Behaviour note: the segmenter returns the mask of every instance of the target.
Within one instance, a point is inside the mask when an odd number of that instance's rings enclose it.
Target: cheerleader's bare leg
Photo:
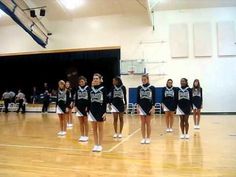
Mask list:
[[[122,134],[124,124],[124,120],[123,117],[124,113],[122,112],[120,113],[119,113],[120,127],[120,134]]]

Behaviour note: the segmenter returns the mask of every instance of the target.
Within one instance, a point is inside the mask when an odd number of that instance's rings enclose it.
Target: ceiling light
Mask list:
[[[61,5],[66,8],[70,10],[71,10],[75,9],[79,7],[85,3],[85,0],[58,0]]]

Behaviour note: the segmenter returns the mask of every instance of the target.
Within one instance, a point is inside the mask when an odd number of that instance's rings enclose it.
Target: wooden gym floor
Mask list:
[[[141,138],[139,120],[137,116],[125,116],[124,138],[120,140],[113,139],[112,116],[109,115],[105,124],[104,149],[103,153],[92,153],[91,149],[93,145],[92,136],[92,130],[90,130],[90,139],[88,144],[78,143],[79,133],[78,120],[74,117],[74,128],[68,131],[68,135],[64,138],[58,138],[56,134],[58,131],[58,119],[56,114],[43,115],[35,113],[28,113],[24,115],[13,113],[6,114],[0,112],[0,177],[29,177],[90,177],[94,176],[98,177],[102,176],[115,177],[125,176],[140,177],[152,176],[157,177],[163,176],[167,177],[172,176],[191,177],[189,176],[204,177],[212,176],[215,177],[236,177],[236,116],[220,116],[216,115],[208,116],[202,116],[201,126],[201,130],[193,130],[192,117],[190,119],[190,140],[179,140],[179,134],[178,117],[175,118],[174,129],[173,133],[165,133],[165,119],[158,116],[152,119],[152,143],[149,145],[143,145],[139,144]]]

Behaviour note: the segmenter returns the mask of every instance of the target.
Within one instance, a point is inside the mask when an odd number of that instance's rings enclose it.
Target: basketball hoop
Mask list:
[[[132,64],[128,69],[128,71],[127,71],[129,75],[134,75],[135,73],[135,68]]]
[[[134,75],[135,71],[133,70],[129,70],[128,73],[130,75]]]

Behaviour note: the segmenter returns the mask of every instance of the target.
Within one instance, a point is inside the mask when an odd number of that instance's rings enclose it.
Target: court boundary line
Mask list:
[[[0,143],[0,147],[5,147],[22,148],[26,148],[37,149],[54,150],[69,151],[86,152],[91,152],[89,148],[89,150],[83,150],[79,148],[78,149],[74,148],[61,148],[42,146],[23,145],[17,144],[4,144]],[[109,149],[107,150],[101,151],[104,153],[110,153],[121,145],[134,135],[142,129],[140,128],[137,129],[121,141]]]
[[[103,152],[108,152],[109,153],[116,149],[117,148],[122,144],[125,142],[131,137],[141,130],[141,128],[136,129],[133,133],[132,133],[125,138],[117,144],[108,150]]]
[[[82,150],[78,148],[79,149],[71,148],[58,148],[43,146],[37,146],[25,145],[9,144],[0,144],[0,147],[8,147],[23,148],[27,148],[38,149],[42,149],[55,150],[70,151],[86,152],[87,152],[89,151]]]

